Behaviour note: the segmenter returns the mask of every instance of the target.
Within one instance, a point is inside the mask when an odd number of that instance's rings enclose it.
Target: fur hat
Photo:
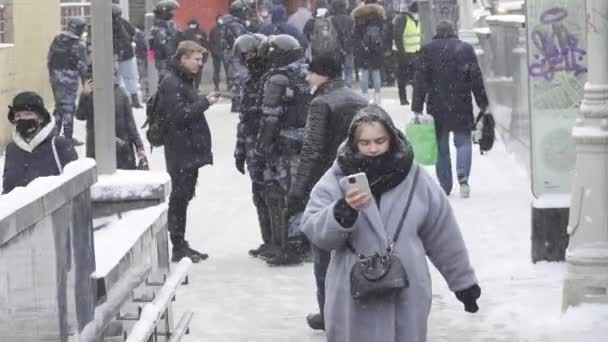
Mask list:
[[[308,70],[313,73],[333,79],[340,77],[342,73],[342,64],[338,61],[333,56],[327,55],[321,55],[313,58],[309,66]]]
[[[34,92],[30,91],[26,91],[20,93],[15,96],[12,103],[9,107],[8,118],[9,122],[14,123],[15,113],[19,111],[31,111],[36,113],[40,115],[43,119],[44,123],[50,122],[51,118],[50,114],[45,107],[43,99],[40,95]]]

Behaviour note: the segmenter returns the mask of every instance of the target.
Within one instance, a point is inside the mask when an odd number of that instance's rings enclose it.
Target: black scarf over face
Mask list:
[[[381,195],[399,185],[407,176],[412,166],[414,157],[412,148],[402,132],[397,129],[389,115],[380,107],[376,105],[370,105],[360,110],[354,117],[349,130],[348,139],[339,147],[337,161],[343,172],[347,175],[364,172],[368,179],[372,193],[378,199]],[[360,125],[377,122],[382,124],[388,132],[390,140],[390,147],[387,152],[379,156],[371,157],[362,155],[358,151],[355,134]]]

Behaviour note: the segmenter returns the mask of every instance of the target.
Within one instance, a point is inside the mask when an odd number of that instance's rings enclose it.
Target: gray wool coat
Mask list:
[[[345,176],[336,162],[335,163],[315,186],[302,219],[303,224],[301,228],[314,245],[332,252],[326,283],[325,323],[328,342],[425,342],[427,334],[427,321],[430,310],[432,286],[427,261],[427,256],[443,276],[453,292],[468,288],[477,282],[460,230],[447,197],[428,173],[418,165],[414,166],[402,183],[382,195],[379,208],[375,202],[360,212],[355,225],[348,229],[341,226],[334,217],[334,206],[345,194],[338,181]],[[405,207],[408,195],[412,188],[413,176],[415,167],[421,168],[411,205],[394,252],[401,260],[409,276],[410,287],[393,296],[365,301],[352,299],[350,292],[350,271],[357,258],[344,244],[348,238],[358,252],[367,255],[377,252],[382,255],[387,248],[389,239],[393,237]]]

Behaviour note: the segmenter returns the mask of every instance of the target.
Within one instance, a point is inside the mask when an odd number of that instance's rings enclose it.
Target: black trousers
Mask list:
[[[192,169],[184,169],[170,173],[172,188],[169,201],[168,216],[168,226],[170,234],[170,238],[174,247],[185,244],[185,233],[188,204],[194,196],[199,172],[198,168]]]
[[[214,55],[212,56],[213,66],[213,82],[216,89],[219,89],[220,79],[220,75],[223,64],[226,80],[228,80],[228,68],[221,55]]]
[[[261,236],[264,244],[269,245],[272,241],[272,234],[271,217],[268,203],[266,190],[264,185],[252,183],[253,202],[256,208],[260,230]]]
[[[316,282],[317,290],[317,299],[321,316],[324,317],[325,291],[325,281],[328,269],[331,256],[330,252],[325,251],[317,247],[313,246],[312,248],[314,260],[314,274]]]
[[[417,53],[407,53],[405,54],[399,54],[397,64],[398,65],[397,80],[400,101],[403,105],[407,100],[407,95],[406,88],[407,84],[413,84],[417,59]]]
[[[287,249],[288,243],[288,225],[287,210],[286,191],[278,184],[273,184],[268,186],[265,193],[266,195],[266,202],[268,209],[271,227],[271,245],[277,247],[283,251]]]

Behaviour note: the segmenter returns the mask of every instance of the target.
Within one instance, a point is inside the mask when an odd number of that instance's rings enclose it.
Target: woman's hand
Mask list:
[[[359,211],[367,207],[371,199],[367,193],[363,192],[358,189],[352,189],[347,192],[345,198],[346,203],[352,208]]]

